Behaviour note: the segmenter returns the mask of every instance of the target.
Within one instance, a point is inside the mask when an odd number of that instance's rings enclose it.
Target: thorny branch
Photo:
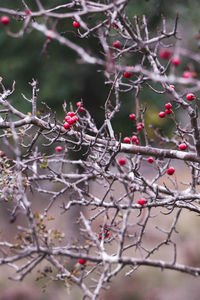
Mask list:
[[[89,299],[98,299],[101,289],[126,266],[130,267],[129,275],[136,271],[139,266],[148,266],[182,272],[196,276],[200,276],[200,268],[178,263],[177,258],[178,247],[176,241],[177,227],[183,211],[193,213],[199,217],[200,211],[199,173],[200,149],[197,97],[195,105],[185,99],[188,92],[195,92],[199,90],[200,82],[190,74],[189,78],[184,78],[168,70],[170,62],[165,67],[158,54],[163,41],[173,37],[175,43],[178,36],[178,17],[176,17],[174,27],[168,33],[164,18],[162,30],[150,39],[147,18],[129,20],[126,14],[127,0],[105,1],[75,1],[45,9],[41,2],[37,0],[37,11],[32,11],[25,1],[22,1],[25,11],[0,8],[0,12],[13,16],[21,17],[22,26],[18,33],[11,32],[8,25],[6,29],[7,34],[14,37],[19,37],[26,33],[27,29],[37,30],[47,37],[73,50],[83,62],[96,65],[104,71],[106,84],[111,88],[104,103],[105,120],[100,129],[84,106],[84,100],[79,103],[77,109],[71,104],[64,105],[63,120],[57,120],[54,113],[46,104],[46,114],[37,113],[37,104],[39,89],[37,80],[33,79],[31,83],[32,95],[31,100],[22,94],[23,99],[31,104],[31,113],[21,112],[8,100],[15,91],[15,82],[11,90],[5,87],[1,80],[0,109],[1,148],[0,155],[1,178],[0,183],[0,201],[12,202],[11,222],[15,222],[18,215],[26,215],[27,226],[17,226],[20,238],[16,243],[0,241],[1,256],[0,265],[8,264],[18,274],[11,279],[21,280],[45,260],[57,270],[56,278],[60,280],[69,280],[80,287],[84,296]],[[173,106],[173,111],[168,114],[176,129],[173,137],[163,136],[157,128],[150,127],[156,141],[150,138],[145,119],[146,109],[140,104],[140,91],[146,87],[168,99]],[[50,210],[59,207],[61,215],[68,214],[73,206],[82,208],[77,222],[82,238],[81,242],[74,241],[66,243],[61,232],[47,229],[46,223],[50,219]],[[77,21],[81,27],[76,31],[80,38],[94,36],[99,39],[103,55],[95,56],[56,30],[55,22],[54,28],[48,27],[52,18],[57,20],[71,18]],[[124,141],[112,125],[112,121],[121,110],[120,93],[127,93],[131,91],[135,102],[135,121],[132,139]],[[30,193],[46,197],[48,203],[40,213],[33,213]],[[178,172],[170,174],[170,167],[178,161],[191,177],[186,184],[179,178]],[[150,259],[165,245],[172,246],[172,258]],[[182,109],[189,122],[186,128],[182,128],[175,111]],[[85,22],[83,16],[97,13],[99,17],[94,27]],[[141,60],[132,66],[126,64],[127,55],[138,53]],[[181,47],[179,53],[199,63],[199,56]],[[56,153],[45,154],[41,151],[40,146],[50,149],[55,143],[60,145]],[[62,261],[63,256],[66,260],[75,259],[82,260],[69,271],[67,264]],[[114,46],[110,46],[110,31],[122,41]],[[163,215],[170,219],[167,229],[163,229],[161,219]],[[78,160],[70,155],[72,152],[85,151]],[[186,145],[187,151],[176,150],[181,140]],[[152,174],[148,174],[149,155],[151,157]],[[91,287],[88,283],[87,278],[94,280]],[[146,231],[151,236],[148,242]],[[112,254],[108,247],[112,245]],[[101,225],[97,232],[97,224]],[[64,114],[68,112],[68,119]]]

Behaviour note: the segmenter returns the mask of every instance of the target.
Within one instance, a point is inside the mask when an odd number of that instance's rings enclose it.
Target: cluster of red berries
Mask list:
[[[130,144],[131,142],[135,144],[136,145],[140,144],[139,143],[138,137],[134,135],[131,138],[127,137],[126,136],[123,140],[124,143],[128,143]],[[141,122],[138,122],[137,125],[137,129],[138,131],[142,130],[142,129],[144,126],[145,125]],[[136,116],[135,114],[130,114],[129,117],[131,120],[135,120]]]
[[[65,118],[66,123],[65,121],[64,125],[65,130],[66,129],[70,129],[71,125],[72,125],[76,122],[78,121],[78,117],[76,116],[74,112],[68,112],[66,117]]]
[[[138,122],[137,127],[138,132],[139,131],[143,129],[142,128],[144,127],[144,124],[141,122]]]
[[[110,234],[109,233],[108,227],[106,224],[104,227],[104,238],[108,238]],[[86,261],[85,259],[80,258],[79,260],[78,258],[78,263],[82,265],[85,265]],[[100,232],[99,236],[99,240],[102,240],[102,235]]]
[[[63,126],[64,126],[65,129],[70,129],[72,125],[78,121],[78,118],[73,111],[69,111],[71,112],[68,112],[66,118],[65,116],[65,121],[66,121]],[[77,103],[78,111],[81,112],[83,111],[83,106],[81,101],[80,101],[78,102]]]
[[[1,17],[1,23],[4,25],[8,25],[10,22],[10,18],[7,16],[5,15]],[[73,21],[73,27],[77,29],[80,28],[80,23],[76,21]],[[31,14],[31,10],[30,9],[26,9],[25,11],[26,15],[30,15]]]
[[[141,122],[138,122],[137,125],[137,130],[140,131],[144,126],[145,125]],[[135,114],[130,114],[129,117],[131,120],[135,120],[136,116]]]
[[[115,23],[113,23],[112,26],[114,29],[118,29],[118,25]],[[110,22],[106,22],[106,24],[105,24],[108,28],[110,26]]]
[[[161,58],[166,60],[172,57],[173,54],[171,50],[167,49],[161,49],[159,53],[159,55]],[[190,70],[187,70],[183,72],[182,77],[187,79],[191,78],[196,77],[196,73],[194,72],[188,71]],[[173,57],[171,60],[171,62],[174,66],[178,66],[180,63],[180,59],[177,57]]]
[[[194,72],[188,71],[184,71],[182,75],[183,78],[188,79],[195,77],[196,77],[196,73]]]
[[[108,228],[108,227],[106,224],[104,227],[104,238],[108,238],[110,234]],[[99,240],[102,240],[102,233],[100,233],[99,236]]]
[[[171,50],[167,49],[161,49],[159,53],[159,56],[164,59],[169,59],[172,55],[172,54]]]
[[[161,49],[159,53],[159,55],[162,59],[166,59],[166,60],[170,58],[172,55],[173,54],[171,50],[167,49]],[[174,57],[171,59],[171,62],[174,66],[178,66],[180,63],[180,59],[178,57]]]
[[[137,136],[133,135],[131,138],[131,140],[129,137],[125,137],[123,140],[124,143],[126,143],[130,144],[132,140],[132,144],[133,143],[136,145],[140,144],[139,143]]]
[[[131,138],[132,143],[135,143],[133,144],[138,145],[139,144],[139,140],[138,140],[137,136],[133,135]]]
[[[78,112],[82,112],[83,110],[83,105],[81,101],[80,101],[76,103],[76,105],[78,108]]]
[[[166,110],[165,108],[165,112],[163,111],[159,112],[158,116],[161,118],[164,118],[166,114],[171,114],[172,112],[172,108],[171,110],[172,106],[171,103],[166,103],[165,106]]]
[[[120,158],[118,161],[119,165],[123,166],[124,165],[127,163],[125,158]],[[150,163],[153,163],[154,162],[154,158],[152,157],[150,157],[146,160]]]

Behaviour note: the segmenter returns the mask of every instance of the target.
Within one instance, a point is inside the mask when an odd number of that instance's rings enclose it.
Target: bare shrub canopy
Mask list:
[[[180,263],[176,257],[180,250],[177,244],[178,233],[176,229],[180,218],[188,212],[196,217],[200,213],[199,202],[200,140],[198,120],[199,114],[197,92],[200,86],[194,70],[186,69],[183,74],[174,69],[180,64],[181,57],[187,57],[192,62],[199,63],[199,56],[176,44],[179,37],[177,16],[171,29],[166,30],[166,20],[162,18],[162,26],[158,32],[149,32],[147,17],[128,19],[129,0],[105,1],[70,1],[66,4],[45,8],[41,2],[36,0],[37,9],[33,11],[23,0],[24,10],[14,10],[0,7],[2,15],[1,22],[5,29],[5,34],[17,38],[38,31],[46,37],[43,52],[53,40],[75,52],[79,61],[75,64],[93,64],[104,74],[105,84],[110,89],[103,105],[105,115],[104,122],[99,126],[84,105],[84,99],[78,99],[76,105],[63,101],[63,119],[58,119],[55,113],[47,103],[43,103],[43,109],[38,110],[39,84],[36,78],[29,83],[33,96],[29,98],[22,93],[22,101],[31,103],[31,111],[22,111],[17,109],[14,102],[9,100],[15,95],[15,77],[11,88],[5,85],[1,78],[0,111],[1,146],[0,159],[0,200],[8,205],[11,223],[15,223],[18,216],[23,216],[24,225],[17,225],[18,239],[12,242],[1,238],[0,245],[1,251],[0,264],[10,266],[13,270],[11,279],[22,280],[33,270],[38,268],[41,262],[45,262],[45,274],[54,272],[55,279],[79,286],[85,299],[98,299],[101,289],[106,288],[116,275],[126,267],[126,276],[130,276],[141,266],[178,271],[196,276],[200,275],[200,267]],[[140,94],[145,89],[149,89],[163,100],[163,110],[153,117],[158,119],[159,126],[154,126],[146,121],[147,107],[140,102]],[[120,98],[123,93],[130,94],[134,109],[125,118],[124,122],[131,122],[133,130],[128,137],[123,137],[112,125],[113,120],[121,113],[122,104]],[[69,240],[65,239],[66,232],[51,228],[51,221],[58,220],[65,215],[70,216],[70,211],[76,207],[79,216],[69,221],[79,227],[79,236]],[[64,19],[69,19],[78,38],[76,43],[57,29],[60,21]],[[99,49],[94,53],[80,43],[81,39],[89,39],[93,37],[99,40]],[[159,129],[168,122],[174,126],[173,132],[165,136]],[[37,213],[33,208],[33,198],[45,199]],[[19,22],[21,26],[18,32],[12,32],[10,22]],[[95,23],[84,17],[96,15]],[[75,262],[72,268],[68,264],[72,258]],[[187,124],[183,128],[182,119],[187,120]],[[53,149],[52,153],[45,153],[45,149]],[[78,159],[73,156],[73,152],[80,154]],[[54,210],[60,212],[54,216]]]

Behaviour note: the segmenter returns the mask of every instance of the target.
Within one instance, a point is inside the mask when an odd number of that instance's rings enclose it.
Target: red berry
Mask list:
[[[181,150],[185,150],[187,147],[188,146],[184,143],[181,143],[179,146],[180,151]]]
[[[172,110],[170,109],[166,109],[165,112],[165,114],[171,114],[172,112]]]
[[[174,89],[175,89],[175,86],[174,85],[170,85],[171,88]]]
[[[131,143],[131,141],[129,137],[125,137],[123,141],[125,142],[123,143]]]
[[[109,237],[110,233],[109,232],[105,232],[108,230],[104,230],[104,237],[107,238]],[[99,240],[102,240],[102,234],[99,235]]]
[[[118,29],[118,25],[115,23],[112,24],[113,28]]]
[[[65,121],[68,122],[68,120],[72,119],[70,118],[72,117],[68,115],[65,117]]]
[[[83,111],[83,107],[80,107],[78,112],[82,112]]]
[[[80,28],[80,23],[76,21],[73,22],[73,27],[76,28]]]
[[[171,57],[172,53],[170,50],[167,50],[164,49],[160,50],[159,54],[161,58],[165,59],[169,59]]]
[[[186,99],[190,101],[194,100],[195,99],[195,95],[191,93],[190,93],[186,95]]]
[[[175,171],[176,170],[172,167],[170,167],[169,169],[168,167],[167,174],[169,175],[173,175],[173,174]]]
[[[105,238],[109,237],[110,233],[108,231],[105,235]],[[102,240],[102,235],[100,233],[99,237],[99,240]]]
[[[120,158],[118,161],[119,164],[121,165],[125,165],[126,164],[126,160],[124,158]]]
[[[138,139],[135,141],[135,145],[138,145],[139,144],[139,140]]]
[[[130,78],[132,75],[132,73],[128,72],[124,72],[124,77],[126,78]]]
[[[149,157],[148,160],[149,163],[153,163],[154,161],[153,157]]]
[[[134,136],[134,134],[131,138],[132,142],[136,142],[137,140],[137,136]]]
[[[30,9],[26,9],[25,11],[26,15],[30,15],[31,14],[31,10]]]
[[[138,132],[139,131],[143,128],[144,124],[142,122],[138,122],[137,127]]]
[[[110,237],[108,236],[110,235],[108,231],[105,235],[105,238]]]
[[[62,151],[62,147],[60,146],[58,146],[55,148],[57,152],[61,152]]]
[[[81,101],[80,101],[76,103],[77,107],[79,107],[79,112],[82,112],[83,110],[83,105]]]
[[[73,117],[71,118],[70,116],[67,120],[67,123],[71,125],[74,123]]]
[[[161,111],[158,115],[160,118],[164,118],[165,116],[165,112]]]
[[[141,206],[145,205],[147,201],[145,201],[147,200],[142,198],[138,200],[137,203],[141,205]]]
[[[68,116],[72,117],[76,115],[75,114],[74,112],[68,112],[67,115]]]
[[[48,40],[52,40],[54,32],[51,30],[49,30],[46,37],[47,37]]]
[[[70,119],[74,122],[73,123],[78,121],[78,117],[76,116],[74,116]]]
[[[134,114],[129,114],[129,118],[132,120],[134,120],[136,117],[136,115]]]
[[[105,238],[109,237],[110,234],[108,230],[108,226],[106,224],[104,227],[104,236]],[[102,234],[99,234],[99,240],[102,240]]]
[[[166,103],[165,106],[166,109],[171,109],[172,107],[171,103]]]
[[[78,107],[82,106],[82,102],[80,101],[76,103],[77,107]]]
[[[183,72],[182,77],[188,79],[188,78],[192,78],[193,77],[193,73],[189,71],[184,71],[184,74]]]
[[[171,62],[174,66],[178,66],[180,63],[180,59],[178,58],[172,58]]]
[[[84,259],[78,259],[78,263],[82,265],[84,265],[86,262],[86,260]]]
[[[70,129],[70,127],[71,127],[69,123],[65,122],[67,123],[63,123],[65,124],[63,125],[65,129]]]
[[[118,50],[121,46],[121,44],[119,40],[117,40],[113,43],[113,47],[118,48]]]
[[[7,16],[2,16],[1,19],[1,23],[4,25],[8,25],[10,22],[10,18]]]

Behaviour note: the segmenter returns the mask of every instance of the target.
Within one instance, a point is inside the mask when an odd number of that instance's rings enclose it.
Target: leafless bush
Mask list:
[[[200,194],[198,190],[199,183],[200,141],[198,121],[198,98],[193,93],[199,91],[200,83],[196,78],[193,70],[186,70],[183,76],[174,71],[181,55],[199,63],[200,59],[199,55],[175,45],[178,38],[178,16],[171,31],[167,31],[164,17],[159,32],[150,34],[146,17],[129,19],[126,13],[129,4],[128,0],[104,1],[75,0],[46,10],[39,0],[35,0],[38,10],[33,12],[23,0],[24,8],[23,12],[0,7],[1,14],[16,18],[14,22],[21,22],[21,29],[16,34],[10,31],[9,20],[3,21],[7,35],[18,38],[35,30],[40,32],[47,37],[43,50],[47,48],[52,39],[76,52],[80,62],[95,65],[105,74],[105,84],[110,87],[108,95],[104,102],[105,120],[99,129],[96,122],[84,106],[84,98],[75,108],[69,103],[63,103],[63,119],[68,115],[67,121],[58,120],[54,111],[44,102],[45,112],[38,111],[37,102],[39,84],[35,78],[29,83],[32,90],[31,100],[22,94],[24,101],[30,102],[32,107],[31,113],[19,111],[8,99],[15,93],[15,81],[11,89],[4,85],[2,79],[0,99],[1,110],[0,135],[2,148],[0,159],[1,164],[0,195],[1,202],[11,203],[10,221],[15,222],[17,215],[23,215],[26,220],[26,226],[18,226],[18,235],[22,238],[12,243],[7,240],[0,241],[1,253],[0,264],[9,266],[17,272],[11,279],[22,280],[44,260],[46,265],[44,275],[54,271],[55,279],[79,286],[83,293],[83,298],[97,299],[102,288],[106,288],[116,275],[126,267],[126,276],[130,275],[141,266],[148,266],[200,276],[200,267],[181,264],[177,261],[177,233],[176,228],[181,215],[186,211],[198,216]],[[166,111],[157,116],[162,128],[163,117],[173,123],[175,130],[170,137],[163,135],[159,129],[147,126],[145,118],[146,109],[140,102],[140,92],[147,88],[168,100]],[[60,208],[60,214],[67,214],[74,206],[80,208],[79,218],[70,222],[79,224],[81,239],[59,244],[65,233],[47,229],[46,222],[54,218],[49,213],[50,208]],[[127,122],[133,122],[132,138],[124,140],[111,124],[121,107],[120,94],[132,91],[135,109],[133,116],[127,117]],[[76,22],[73,29],[79,38],[76,44],[56,30],[59,20],[68,18]],[[99,56],[92,54],[79,45],[79,40],[92,37],[100,40]],[[48,204],[42,212],[34,213],[32,207],[31,194],[47,195]],[[52,155],[43,154],[40,148],[41,140],[43,147],[60,146]],[[84,17],[93,14],[98,15],[95,25],[85,21]],[[82,159],[74,159],[68,153],[83,150]],[[137,56],[138,63],[134,66],[126,65],[132,56]],[[72,258],[79,261],[72,269],[68,268],[67,262]],[[182,182],[183,177],[179,168],[184,168],[188,174],[187,182]],[[178,111],[188,120],[187,125],[183,128]],[[167,224],[163,225],[162,219],[167,219]],[[168,45],[169,38],[174,43]],[[111,38],[116,39],[114,45]],[[156,137],[151,140],[150,135]],[[100,223],[100,230],[96,230]]]

